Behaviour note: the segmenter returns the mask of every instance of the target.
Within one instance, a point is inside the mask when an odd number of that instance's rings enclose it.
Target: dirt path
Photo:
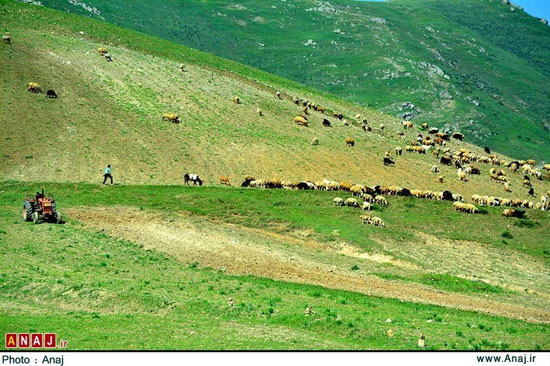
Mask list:
[[[325,255],[334,255],[335,260],[342,255],[358,256],[359,252],[348,247],[341,249],[330,249],[321,243],[296,240],[289,242],[288,238],[275,234],[267,235],[262,231],[190,218],[182,214],[175,217],[160,212],[142,211],[136,208],[119,207],[75,209],[69,210],[69,216],[84,223],[87,228],[102,229],[111,235],[137,243],[147,249],[154,249],[170,255],[185,263],[198,262],[201,266],[224,270],[229,274],[247,274],[291,282],[319,285],[329,288],[347,290],[374,296],[397,298],[407,301],[419,302],[466,310],[476,311],[539,323],[550,323],[550,311],[494,301],[472,296],[435,290],[416,284],[406,284],[393,281],[387,281],[374,276],[368,276],[315,259],[315,252],[326,249]],[[386,261],[392,258],[371,258],[365,254],[365,259],[375,261]],[[301,250],[291,250],[289,246],[299,245]]]

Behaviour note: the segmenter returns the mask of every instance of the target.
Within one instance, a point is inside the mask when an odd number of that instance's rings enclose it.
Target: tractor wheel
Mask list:
[[[55,211],[55,219],[57,224],[61,224],[62,222],[62,216],[60,212],[59,211]]]
[[[32,219],[34,224],[38,224],[39,218],[39,216],[38,212],[33,212],[32,217]]]
[[[23,207],[23,220],[29,222],[27,221],[31,221],[33,212],[34,211],[32,206],[30,202],[26,201],[25,200]]]

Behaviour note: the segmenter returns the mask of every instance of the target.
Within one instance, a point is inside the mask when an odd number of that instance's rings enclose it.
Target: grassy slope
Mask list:
[[[199,172],[212,184],[220,174],[228,174],[234,183],[246,174],[287,179],[328,178],[439,189],[428,169],[436,160],[430,156],[405,155],[398,159],[398,168],[384,169],[379,162],[382,152],[406,141],[394,139],[399,123],[390,118],[253,69],[106,24],[43,9],[0,0],[0,14],[15,43],[0,48],[2,60],[1,87],[3,97],[0,118],[4,131],[0,147],[2,180],[94,182],[107,161],[115,165],[115,179],[124,183],[177,183],[186,169]],[[39,184],[2,184],[2,250],[14,265],[2,271],[1,291],[7,295],[1,324],[12,328],[21,323],[25,329],[59,328],[81,348],[111,347],[93,337],[75,334],[72,324],[86,322],[87,329],[99,335],[102,326],[109,326],[117,348],[144,348],[144,324],[160,324],[152,332],[167,339],[162,325],[170,326],[173,317],[179,320],[169,339],[149,347],[186,348],[222,348],[252,348],[259,343],[266,348],[411,348],[425,322],[438,340],[431,344],[436,348],[549,348],[544,341],[548,327],[429,306],[405,303],[252,278],[237,279],[205,271],[196,271],[154,252],[152,265],[142,251],[128,243],[112,246],[118,240],[84,231],[74,222],[65,227],[23,225],[17,219],[21,197],[37,189]],[[429,288],[516,303],[544,310],[547,285],[540,279],[548,263],[543,237],[548,237],[547,214],[529,211],[531,226],[517,226],[499,216],[499,209],[488,209],[489,215],[473,217],[458,214],[441,202],[396,199],[390,208],[376,212],[390,225],[385,232],[357,224],[357,210],[337,210],[330,205],[331,196],[318,192],[273,192],[212,188],[197,190],[175,187],[112,187],[102,191],[92,185],[47,185],[47,191],[53,191],[63,207],[122,204],[156,209],[176,208],[218,220],[275,231],[280,224],[294,236],[294,229],[310,231],[314,240],[331,243],[337,231],[342,239],[370,253],[381,253],[418,264],[421,270],[406,270],[345,258],[341,260],[347,267],[358,264],[360,273],[398,282],[420,284]],[[328,131],[319,127],[322,115],[313,116],[313,126],[306,130],[294,126],[291,119],[298,111],[289,100],[279,101],[272,95],[278,89],[310,99],[351,116],[360,111],[375,125],[386,122],[386,132],[365,135],[357,128],[338,125]],[[449,252],[434,260],[426,250],[438,253],[421,234],[432,234],[446,240],[467,240],[476,242],[474,247],[480,255],[499,255],[498,271],[494,270],[495,261],[475,262],[462,266]],[[445,188],[464,193],[500,194],[501,186],[489,183],[486,166],[482,166],[484,174],[463,185],[454,178],[454,169],[441,168],[448,179]],[[236,315],[225,310],[228,293],[238,287],[237,280],[258,288],[252,295],[240,293],[237,305],[247,310]],[[321,315],[313,336],[303,318],[304,293],[310,294]],[[385,336],[387,316],[403,319],[407,342],[395,342]],[[57,90],[61,98],[54,100],[27,93],[24,87],[30,79]],[[357,298],[358,308],[374,300],[376,308],[391,309],[398,316],[362,311],[345,306]],[[167,111],[178,111],[185,122],[178,126],[159,122],[159,116]],[[106,44],[116,60],[109,64],[94,53],[97,46]],[[513,196],[527,198],[518,174],[512,176]],[[191,324],[208,332],[181,335],[179,324]],[[355,149],[344,149],[343,138],[352,135],[359,141]],[[195,279],[190,282],[173,282],[181,270]],[[149,273],[159,273],[154,292],[148,289]],[[226,325],[215,329],[208,325],[213,314]],[[221,288],[197,285],[202,281],[223,281]],[[510,256],[521,266],[508,271],[504,265]],[[236,93],[244,99],[243,106],[235,106],[230,100]],[[188,63],[188,73],[182,75],[176,69],[180,62]],[[261,119],[255,116],[255,106],[260,105],[267,116]],[[537,193],[548,189],[547,182],[535,182]],[[218,334],[233,334],[236,329],[243,337],[226,339]],[[317,135],[322,145],[315,149],[308,144]],[[533,288],[543,296],[524,293],[523,288]],[[25,277],[14,280],[26,262]],[[326,207],[328,215],[319,217],[318,207]],[[49,143],[40,145],[32,131]],[[63,311],[62,323],[55,315],[60,307]],[[273,302],[264,292],[273,287]],[[512,239],[501,237],[505,230],[511,231]],[[89,247],[94,244],[106,250],[101,253]],[[190,293],[181,293],[179,287],[192,288]],[[124,275],[122,284],[111,275]],[[109,259],[124,259],[109,266]],[[277,310],[278,296],[285,303]],[[470,146],[453,142],[453,148]],[[204,296],[206,290],[220,295]],[[109,310],[115,298],[116,311]],[[277,315],[268,316],[272,306]]]
[[[404,102],[412,102],[423,110],[419,120],[462,130],[474,142],[523,158],[534,157],[548,161],[548,142],[550,138],[547,100],[550,95],[548,66],[550,30],[536,19],[519,10],[513,12],[499,1],[489,2],[485,0],[435,1],[397,0],[386,3],[375,3],[340,0],[325,2],[305,0],[284,3],[276,0],[259,2],[248,0],[231,3],[220,1],[138,1],[128,8],[123,1],[90,0],[88,4],[95,6],[102,12],[101,17],[110,22],[175,41],[257,67],[330,92],[356,102],[369,105],[392,114],[402,113],[398,107]],[[80,7],[47,0],[43,4],[72,12],[91,15]],[[433,64],[450,77],[446,79],[433,72]],[[317,43],[312,46],[303,46],[309,38]],[[454,97],[451,101],[444,96],[447,92]],[[377,22],[380,17],[386,20],[384,24]],[[316,11],[324,7],[330,11]]]
[[[54,330],[75,349],[414,349],[419,331],[427,336],[428,349],[548,349],[548,326],[439,307],[366,296],[349,292],[323,289],[319,287],[278,282],[251,277],[228,276],[214,270],[184,263],[109,236],[104,233],[85,230],[76,222],[61,226],[46,224],[36,226],[15,219],[20,197],[39,186],[3,184],[0,189],[0,251],[4,260],[0,276],[1,310],[0,332]],[[290,233],[295,229],[315,230],[320,223],[313,220],[309,202],[318,200],[324,211],[331,212],[330,195],[321,193],[245,190],[214,188],[199,189],[170,187],[114,187],[98,191],[93,185],[47,185],[55,192],[61,209],[86,205],[140,205],[145,210],[169,208],[190,212],[202,218],[222,219],[254,227],[268,228],[285,223]],[[517,292],[455,277],[432,274],[426,284],[442,291],[476,293],[482,296],[518,297]],[[337,229],[350,242],[369,247],[362,237],[385,236],[383,232],[355,223],[356,213],[343,213],[322,224],[323,230]],[[392,200],[395,209],[377,213],[393,226],[400,215],[410,220],[425,208],[421,202],[407,214],[403,210],[408,200]],[[537,219],[535,228],[514,228],[510,230],[518,237],[545,236],[548,226]],[[534,258],[541,258],[534,239],[511,239],[508,245],[521,250],[521,241]],[[376,275],[400,282],[398,269],[385,266]],[[369,261],[356,259],[359,270],[367,274],[374,269]],[[498,238],[500,222],[486,234],[496,237],[492,245],[503,246]],[[249,205],[263,201],[277,209],[273,212]],[[313,306],[317,314],[311,319],[304,316],[305,306]],[[323,232],[316,231],[312,236],[331,240]],[[390,327],[397,334],[392,339],[385,334]],[[227,305],[229,296],[236,302],[233,309]],[[437,222],[437,218],[431,218],[426,225]],[[526,295],[519,294],[523,301],[528,301]]]
[[[397,159],[397,168],[383,168],[380,160],[383,152],[405,144],[416,136],[416,130],[408,131],[405,138],[398,138],[395,132],[401,129],[399,121],[373,111],[359,108],[329,95],[324,95],[268,74],[164,41],[95,21],[38,7],[3,1],[1,10],[5,20],[4,26],[12,33],[14,44],[0,47],[4,71],[1,76],[2,106],[0,117],[4,127],[0,165],[3,180],[98,181],[105,163],[112,163],[116,180],[121,183],[173,184],[180,182],[184,171],[198,172],[210,184],[217,182],[219,175],[228,175],[234,184],[247,174],[293,180],[326,178],[392,185],[406,185],[411,188],[441,190],[429,168],[437,161],[434,157],[407,153]],[[333,120],[334,128],[321,128],[322,114],[314,113],[311,128],[300,128],[291,121],[300,110],[286,97],[282,101],[273,97],[276,89],[313,100],[333,110],[343,111],[348,118],[359,112],[376,126],[383,121],[387,126],[385,131],[365,134],[356,126],[346,127]],[[453,168],[440,167],[447,180],[444,187],[467,197],[475,193],[504,195],[499,185],[490,182],[486,174],[490,166],[483,166],[484,176],[473,177],[467,185],[457,181]],[[58,91],[60,98],[54,101],[26,91],[25,86],[31,80]],[[159,121],[164,112],[179,112],[184,123],[175,125]],[[520,182],[521,174],[512,176],[513,197],[528,198]],[[109,64],[94,51],[101,45],[107,45],[116,60]],[[358,142],[353,149],[344,147],[344,138],[352,136]],[[536,193],[548,190],[547,184],[535,181]],[[188,64],[188,73],[178,72],[177,67],[181,61]],[[481,151],[469,145],[453,141],[452,148],[464,147]],[[243,99],[243,105],[235,105],[231,100],[235,94]],[[321,140],[320,146],[314,147],[309,143],[315,136]],[[257,105],[263,109],[265,116],[260,119],[255,112]],[[39,130],[41,141],[47,141],[48,147],[36,142],[36,134]]]

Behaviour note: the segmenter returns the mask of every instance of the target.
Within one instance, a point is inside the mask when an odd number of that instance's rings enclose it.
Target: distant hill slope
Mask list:
[[[392,0],[386,3],[378,3],[341,0],[320,1],[314,0],[283,1],[275,0],[210,1],[144,0],[133,1],[131,5],[121,0],[90,0],[76,5],[52,0],[42,0],[43,5],[83,14],[178,42],[271,72],[330,92],[352,101],[379,109],[392,115],[414,116],[415,120],[462,130],[474,143],[523,158],[534,157],[548,161],[550,142],[550,108],[547,102],[550,96],[550,28],[521,10],[494,0]]]
[[[513,193],[505,194],[500,185],[491,182],[488,176],[489,165],[482,164],[483,176],[473,176],[467,184],[457,180],[455,168],[440,165],[434,156],[407,152],[396,158],[397,167],[384,167],[381,160],[384,152],[409,143],[417,137],[418,129],[403,130],[401,121],[263,72],[178,45],[101,22],[40,7],[0,0],[3,23],[14,41],[11,45],[1,44],[0,57],[2,68],[0,89],[2,93],[0,116],[2,134],[0,169],[2,180],[85,182],[99,182],[104,167],[110,162],[117,182],[140,184],[181,184],[184,172],[198,173],[210,184],[217,184],[219,177],[226,174],[237,185],[245,175],[286,180],[334,180],[405,186],[412,188],[439,190],[446,188],[468,196],[475,193],[527,198],[527,189],[521,187],[521,174],[511,176]],[[290,100],[295,95],[312,100],[332,111],[341,111],[351,125],[345,126],[330,113],[311,112],[310,127],[298,127],[293,120],[302,110]],[[38,82],[44,89],[55,89],[59,99],[48,99],[44,94],[29,93],[26,88],[29,81]],[[374,127],[373,132],[364,132],[353,119],[358,112]],[[433,164],[438,164],[447,182],[439,185],[430,169]],[[163,113],[179,113],[182,123],[176,124],[161,120]],[[96,52],[99,46],[106,46],[115,61],[108,62]],[[482,153],[480,149],[466,143],[451,141],[451,149],[466,148]],[[533,182],[537,193],[548,190],[547,181]],[[355,138],[355,147],[347,147],[344,140],[349,137]],[[321,126],[323,118],[329,118],[333,126],[329,128]],[[282,100],[274,96],[277,89],[283,92]],[[238,95],[243,104],[236,104],[231,100]],[[186,65],[187,72],[179,71],[181,61]],[[316,136],[321,143],[313,147],[311,142]],[[263,117],[255,111],[259,106],[263,111]],[[399,137],[397,131],[405,131],[405,136]],[[383,123],[386,127],[382,132],[378,126]]]

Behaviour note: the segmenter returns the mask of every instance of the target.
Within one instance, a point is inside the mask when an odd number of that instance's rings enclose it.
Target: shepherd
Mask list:
[[[106,168],[104,172],[104,179],[103,184],[105,185],[107,178],[109,178],[112,185],[113,183],[113,178],[111,174],[111,165],[109,164]]]
[[[192,174],[186,173],[184,176],[184,180],[186,185],[189,185],[190,180],[192,183],[193,181],[193,185],[199,184],[199,186],[202,186],[203,182],[197,174]]]

